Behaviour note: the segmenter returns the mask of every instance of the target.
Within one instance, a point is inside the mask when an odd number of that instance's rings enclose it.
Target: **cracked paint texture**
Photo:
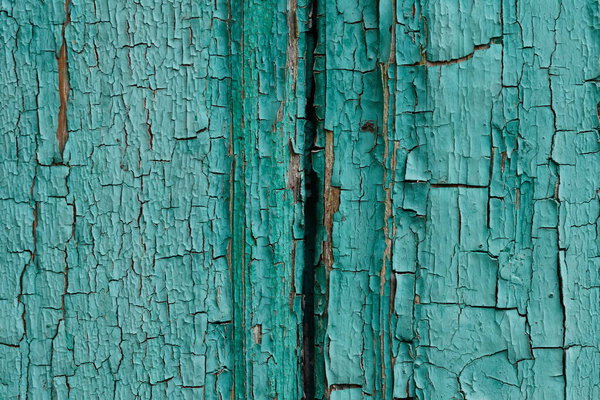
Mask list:
[[[1,132],[0,247],[0,398],[5,399],[453,399],[600,399],[600,254],[598,228],[600,179],[599,110],[600,7],[595,1],[533,0],[243,0],[59,0],[0,1],[0,128]]]
[[[595,398],[599,396],[598,298],[598,191],[600,187],[597,108],[598,100],[598,6],[592,2],[530,1],[344,1],[320,2],[316,72],[319,127],[315,137],[322,149],[314,166],[322,177],[324,198],[321,259],[315,275],[320,292],[316,312],[317,339],[324,370],[317,370],[316,398],[340,399],[498,399]],[[340,196],[333,208],[327,198],[332,186]]]

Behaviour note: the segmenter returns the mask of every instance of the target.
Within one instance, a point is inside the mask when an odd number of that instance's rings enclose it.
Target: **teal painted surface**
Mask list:
[[[595,1],[525,0],[502,1],[248,0],[36,1],[0,1],[0,118],[1,123],[0,248],[0,398],[5,399],[378,399],[600,399],[600,253],[598,237],[600,162],[598,143],[599,9]]]
[[[302,372],[302,303],[304,248],[304,226],[303,207],[305,196],[303,179],[307,93],[306,34],[309,9],[306,1],[263,1],[231,2],[232,22],[239,30],[239,37],[234,39],[232,65],[233,109],[232,152],[234,157],[232,176],[232,233],[230,265],[232,270],[234,314],[233,370],[235,381],[233,395],[235,399],[262,398],[301,398],[303,393]]]
[[[324,205],[333,223],[325,225],[321,282],[326,312],[321,316],[325,370],[321,377],[320,398],[514,399],[591,398],[599,397],[598,302],[598,190],[600,183],[598,144],[598,6],[592,2],[528,1],[447,1],[323,2],[324,35],[320,35],[324,59],[316,70],[324,75],[320,95],[322,142],[333,141],[330,157],[323,150]],[[327,184],[335,188],[338,204],[327,210]]]
[[[232,313],[230,267],[227,260],[229,233],[229,171],[229,85],[223,62],[229,56],[226,34],[227,7],[209,2],[155,2],[132,3],[71,1],[66,11],[60,2],[2,2],[2,56],[3,184],[2,201],[4,228],[2,238],[3,270],[0,398],[65,398],[217,398],[228,397],[232,387],[232,355],[230,343]],[[57,138],[59,103],[57,56],[64,40],[67,47],[69,94],[66,110],[69,135],[61,155]]]

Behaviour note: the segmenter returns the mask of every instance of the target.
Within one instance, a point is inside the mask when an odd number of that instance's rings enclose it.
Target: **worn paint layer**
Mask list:
[[[0,271],[0,398],[5,399],[428,399],[600,399],[600,250],[598,236],[600,177],[599,6],[595,1],[531,0],[284,0],[232,0],[50,1],[0,1],[0,126],[2,182],[0,189]]]
[[[558,1],[417,1],[346,1],[324,2],[319,13],[323,26],[315,71],[321,79],[318,101],[322,163],[317,170],[324,182],[321,268],[315,286],[325,288],[317,315],[324,370],[317,370],[317,398],[348,399],[460,399],[491,398],[499,399],[596,398],[599,394],[598,312],[598,190],[600,186],[597,105],[600,99],[598,91],[598,6],[589,2],[574,4]],[[328,206],[330,186],[340,194],[335,210]]]

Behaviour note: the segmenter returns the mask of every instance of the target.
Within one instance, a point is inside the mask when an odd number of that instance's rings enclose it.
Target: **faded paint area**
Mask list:
[[[0,398],[231,399],[600,399],[600,254],[598,230],[600,176],[598,62],[600,9],[592,0],[569,3],[559,0],[407,1],[343,0],[234,1],[146,0],[127,2],[87,0],[0,2],[0,111],[2,184],[0,188],[0,257],[3,275],[0,288]]]
[[[232,389],[233,361],[230,343],[233,316],[229,261],[229,194],[231,109],[231,73],[226,64],[231,52],[228,42],[227,5],[210,2],[100,2],[73,0],[68,3],[31,1],[3,2],[0,13],[3,50],[1,73],[2,90],[3,176],[1,203],[4,224],[1,243],[4,276],[1,293],[0,397],[4,399],[179,398],[228,398]]]

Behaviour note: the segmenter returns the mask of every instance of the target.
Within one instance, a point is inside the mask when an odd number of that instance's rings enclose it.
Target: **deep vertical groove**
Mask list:
[[[313,0],[310,4],[309,17],[309,29],[306,35],[307,46],[306,57],[306,80],[308,87],[305,113],[306,117],[305,134],[303,179],[305,188],[305,198],[303,210],[305,243],[304,251],[303,290],[304,295],[302,321],[303,345],[302,353],[303,399],[315,399],[315,338],[316,334],[315,323],[315,299],[316,269],[315,263],[318,211],[318,202],[321,195],[319,190],[320,186],[318,174],[314,171],[312,156],[315,144],[317,126],[318,122],[315,107],[315,94],[316,86],[314,72],[314,52],[317,40],[317,25],[315,19],[317,0]]]

